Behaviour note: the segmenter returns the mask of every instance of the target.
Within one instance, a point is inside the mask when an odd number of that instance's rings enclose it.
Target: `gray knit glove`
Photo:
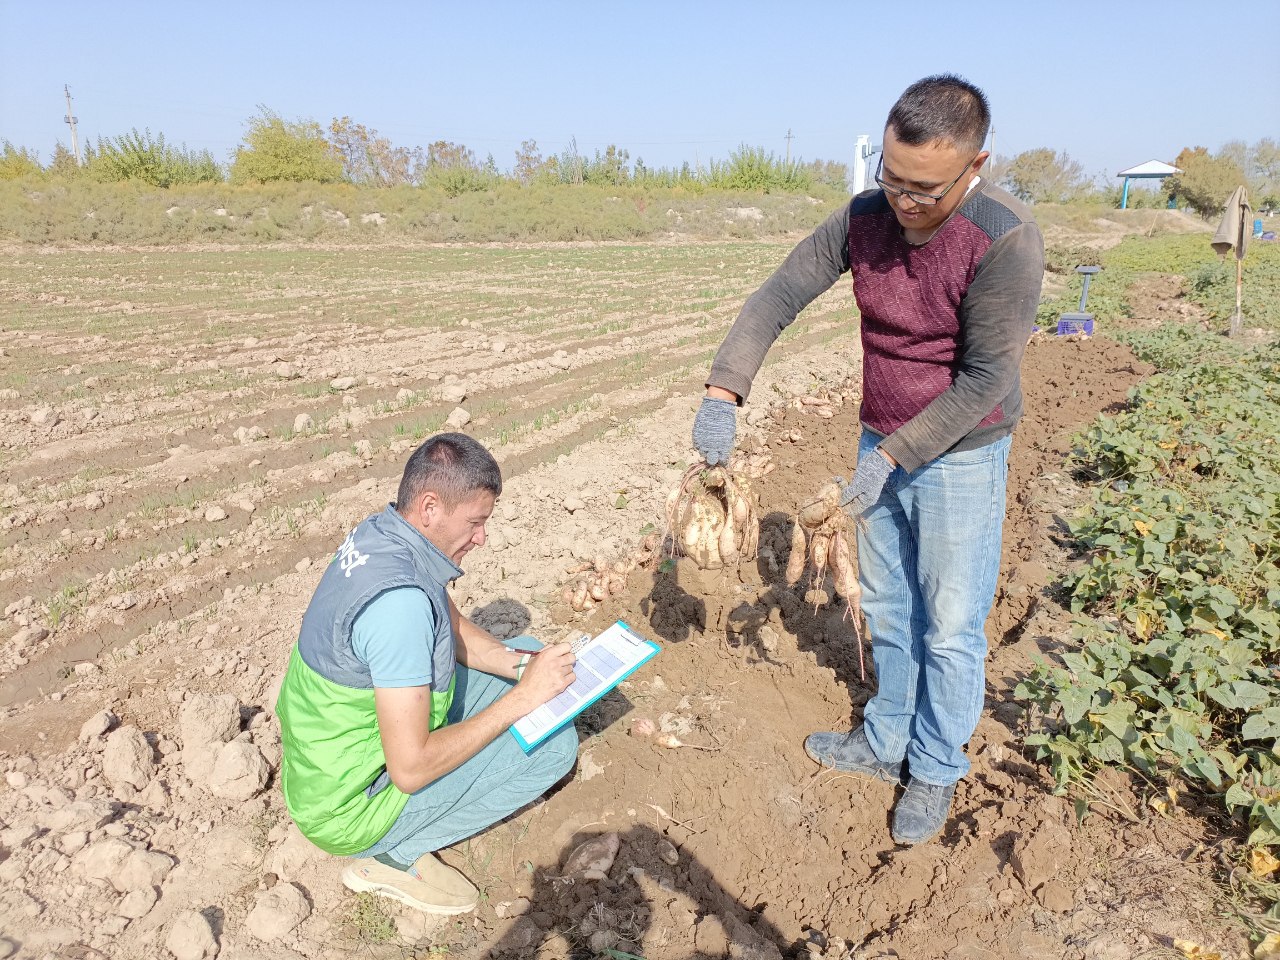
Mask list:
[[[730,401],[705,396],[695,418],[692,435],[693,445],[709,466],[726,464],[733,449],[736,435],[736,404]]]
[[[840,503],[851,517],[856,519],[878,500],[888,478],[895,468],[893,464],[875,448],[859,461],[851,483],[843,488]]]

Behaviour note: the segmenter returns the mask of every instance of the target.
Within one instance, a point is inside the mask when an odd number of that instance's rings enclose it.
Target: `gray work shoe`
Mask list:
[[[945,827],[955,789],[955,783],[943,786],[930,784],[912,777],[893,811],[892,836],[896,843],[904,845],[920,844],[935,837]]]
[[[851,733],[831,732],[812,733],[805,741],[804,748],[809,757],[823,765],[837,770],[859,774],[893,784],[900,784],[904,764],[902,760],[895,762],[884,762],[877,757],[872,749],[862,726],[858,726]]]

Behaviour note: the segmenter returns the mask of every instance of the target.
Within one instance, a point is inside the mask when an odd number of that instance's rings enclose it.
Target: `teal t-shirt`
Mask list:
[[[433,677],[434,633],[430,605],[425,593],[414,587],[400,587],[381,594],[366,606],[355,619],[352,631],[352,648],[357,658],[368,664],[374,687],[391,688],[429,685]]]

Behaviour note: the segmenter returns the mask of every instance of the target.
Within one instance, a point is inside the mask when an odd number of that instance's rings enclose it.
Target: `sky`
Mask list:
[[[1280,0],[1167,0],[1148,8],[1106,0],[917,0],[913,3],[818,0],[594,0],[335,2],[328,0],[224,0],[220,3],[33,0],[0,0],[0,137],[49,157],[57,141],[70,142],[63,87],[70,86],[81,145],[138,128],[227,162],[260,104],[289,119],[331,120],[346,115],[404,147],[452,140],[508,170],[522,141],[532,139],[547,157],[566,149],[572,137],[585,155],[615,143],[653,168],[722,159],[743,142],[785,156],[806,160],[850,160],[859,133],[879,142],[887,110],[906,85],[930,73],[956,72],[983,88],[991,101],[997,155],[1045,146],[1068,153],[1091,176],[1106,175],[1153,158],[1171,162],[1183,147],[1280,137],[1280,80],[1264,47],[1280,36]]]

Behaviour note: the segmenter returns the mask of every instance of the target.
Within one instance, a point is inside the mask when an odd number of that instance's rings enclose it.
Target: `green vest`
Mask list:
[[[298,642],[292,651],[276,708],[281,725],[283,750],[281,785],[288,810],[304,835],[326,852],[345,856],[366,850],[386,834],[409,798],[390,782],[378,727],[372,679],[367,666],[355,657],[351,644],[352,628],[359,613],[382,592],[408,585],[423,590],[429,601],[433,618],[431,731],[445,725],[454,690],[456,658],[446,585],[462,572],[391,507],[365,520],[350,534],[323,575],[304,616]]]

